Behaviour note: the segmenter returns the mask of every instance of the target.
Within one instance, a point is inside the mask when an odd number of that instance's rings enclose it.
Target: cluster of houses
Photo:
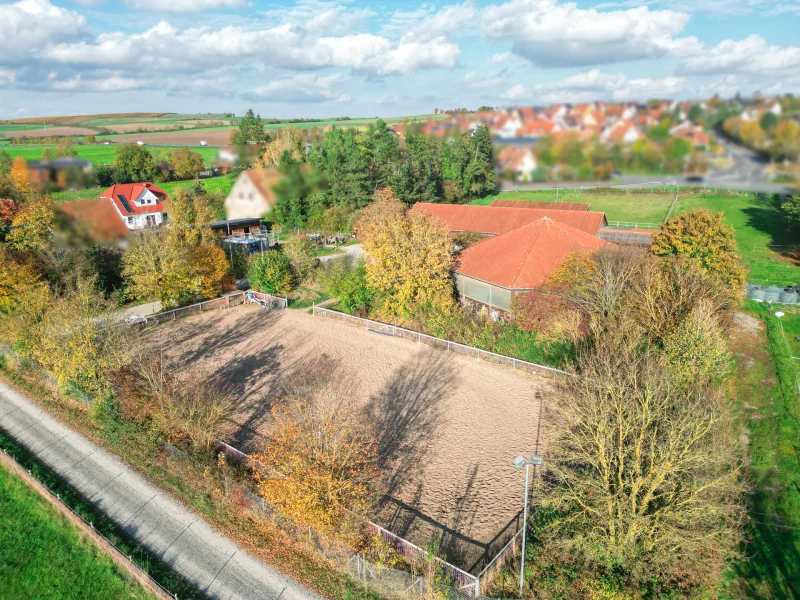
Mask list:
[[[494,140],[499,143],[537,142],[543,136],[557,137],[572,135],[585,140],[595,138],[611,143],[629,144],[643,138],[647,129],[658,124],[666,116],[678,115],[682,132],[692,128],[693,134],[704,145],[708,143],[708,138],[698,137],[703,129],[686,120],[692,103],[665,100],[646,105],[635,102],[612,104],[601,101],[577,104],[554,104],[543,108],[527,107],[510,107],[498,110],[459,114],[440,121],[429,121],[422,124],[422,132],[428,135],[446,137],[454,133],[472,130],[481,124],[487,125]],[[406,126],[400,123],[393,128],[396,132],[403,134]]]
[[[457,114],[446,120],[424,122],[421,126],[423,134],[448,138],[459,132],[471,131],[483,123],[487,125],[495,143],[504,146],[496,156],[498,174],[511,172],[516,179],[530,179],[537,166],[536,157],[531,146],[547,135],[557,141],[565,137],[572,137],[582,141],[597,140],[607,144],[630,145],[644,138],[648,128],[658,125],[664,117],[677,115],[680,121],[670,129],[670,135],[688,140],[695,148],[706,148],[711,140],[703,128],[687,119],[692,104],[687,102],[667,101],[644,105],[636,102],[613,104],[598,101],[578,104],[554,104],[544,108],[526,107],[512,107],[494,111]],[[400,135],[405,133],[405,124],[397,124],[393,129]]]

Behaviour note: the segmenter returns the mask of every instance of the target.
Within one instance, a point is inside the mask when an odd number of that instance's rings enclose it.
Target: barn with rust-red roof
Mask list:
[[[595,236],[549,217],[544,217],[497,236],[487,238],[468,247],[460,253],[455,271],[458,288],[462,298],[504,311],[509,311],[513,294],[538,288],[545,283],[552,273],[565,262],[571,254],[593,252],[609,244]]]

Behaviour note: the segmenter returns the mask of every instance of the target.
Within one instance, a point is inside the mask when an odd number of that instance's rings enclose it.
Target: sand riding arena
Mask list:
[[[295,309],[266,311],[249,304],[225,310],[212,310],[145,330],[141,337],[149,349],[161,348],[184,371],[233,385],[239,405],[225,440],[246,451],[256,450],[269,433],[272,403],[278,401],[299,372],[321,372],[342,382],[377,432],[389,496],[378,521],[387,529],[423,546],[436,534],[450,561],[470,570],[496,551],[518,527],[524,482],[523,474],[511,466],[514,455],[545,451],[547,437],[541,411],[552,390],[552,380],[411,341],[384,335]]]

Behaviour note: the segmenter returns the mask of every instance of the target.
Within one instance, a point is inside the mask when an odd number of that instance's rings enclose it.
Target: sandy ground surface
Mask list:
[[[407,340],[390,337],[323,317],[292,310],[266,312],[250,305],[192,316],[145,331],[141,338],[150,347],[162,347],[175,360],[204,377],[233,383],[240,403],[230,435],[233,444],[247,450],[255,449],[270,427],[270,406],[279,400],[297,372],[321,372],[344,385],[377,432],[389,490],[395,501],[388,504],[380,520],[392,531],[424,545],[435,531],[443,535],[442,546],[453,560],[468,568],[485,552],[498,550],[496,535],[506,532],[520,510],[524,485],[523,473],[514,469],[510,460],[516,455],[544,451],[546,432],[539,413],[552,381]]]
[[[7,131],[2,134],[7,138],[22,137],[38,137],[61,136],[72,136],[97,134],[97,130],[82,127],[59,126],[61,127],[51,127],[38,129]]]
[[[231,128],[225,129],[194,129],[170,132],[123,135],[113,138],[108,138],[116,142],[127,143],[140,140],[146,143],[168,145],[199,145],[200,141],[204,141],[211,146],[224,146],[228,145]]]

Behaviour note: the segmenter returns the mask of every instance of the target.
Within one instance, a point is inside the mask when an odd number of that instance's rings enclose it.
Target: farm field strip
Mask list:
[[[113,164],[119,146],[111,145],[107,146],[101,145],[74,145],[79,158],[90,161],[96,166]],[[40,160],[45,147],[55,149],[55,146],[32,144],[34,145],[10,145],[0,148],[13,158],[20,156],[28,160]],[[189,146],[191,150],[200,154],[203,158],[207,166],[211,166],[217,154],[217,148],[197,146]],[[187,146],[176,145],[155,147],[151,150],[155,156],[160,152],[167,152]]]

